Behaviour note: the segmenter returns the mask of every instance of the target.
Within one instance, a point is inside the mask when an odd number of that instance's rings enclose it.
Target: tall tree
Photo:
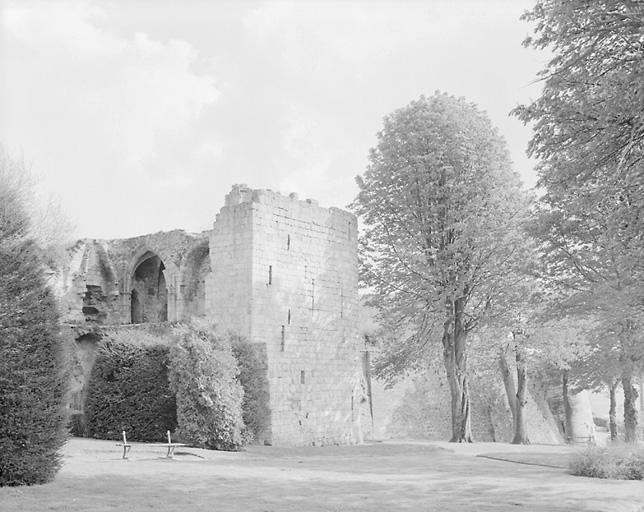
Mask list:
[[[551,279],[565,290],[560,304],[572,312],[589,312],[615,334],[620,350],[620,376],[625,392],[625,420],[628,440],[636,440],[637,412],[634,405],[637,392],[633,386],[634,369],[643,356],[640,340],[644,325],[642,304],[644,267],[641,255],[644,248],[644,41],[644,3],[636,0],[573,0],[567,1],[541,0],[523,18],[536,23],[535,37],[526,39],[527,46],[552,49],[554,57],[540,74],[543,84],[542,95],[535,101],[514,110],[521,120],[534,123],[529,151],[540,160],[538,185],[543,189],[533,233],[541,240]]]
[[[498,354],[497,359],[513,421],[514,433],[511,444],[529,444],[529,426],[527,421],[528,385],[529,378],[533,381],[532,392],[541,388],[545,383],[541,377],[547,368],[568,369],[570,363],[587,353],[586,341],[583,335],[585,326],[567,319],[554,320],[546,316],[542,304],[547,301],[536,280],[527,277],[524,281],[515,286],[511,293],[506,293],[489,316],[485,326],[477,332],[491,353]],[[546,411],[544,417],[549,418]]]
[[[512,170],[505,143],[484,113],[463,99],[437,93],[429,98],[424,96],[384,118],[384,128],[377,135],[377,146],[370,151],[368,169],[357,180],[360,191],[352,206],[364,223],[361,247],[363,284],[372,292],[369,303],[379,309],[380,325],[386,325],[396,334],[387,350],[390,372],[403,371],[422,360],[432,339],[441,339],[443,359],[451,392],[452,442],[472,442],[469,385],[467,375],[467,337],[508,282],[524,245],[519,227],[526,203],[518,177]]]
[[[487,317],[485,326],[479,330],[479,335],[490,352],[495,355],[512,417],[513,433],[512,444],[530,444],[527,425],[528,382],[528,351],[532,346],[532,335],[534,331],[535,318],[542,295],[539,291],[538,282],[529,275],[530,259],[528,259],[518,275],[523,277],[515,282],[511,288],[503,290]],[[525,251],[526,257],[529,251]]]
[[[59,319],[55,298],[45,282],[42,251],[29,235],[29,213],[24,201],[27,196],[25,176],[26,170],[19,161],[14,160],[0,150],[0,485],[18,485],[44,483],[52,479],[60,465],[59,451],[66,437],[63,409],[67,378],[65,371],[65,350],[59,334]]]

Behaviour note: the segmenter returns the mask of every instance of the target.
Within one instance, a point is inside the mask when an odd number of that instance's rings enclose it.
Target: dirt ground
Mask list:
[[[521,446],[487,443],[464,445],[425,441],[391,441],[346,447],[288,448],[253,446],[239,452],[229,453],[180,448],[174,460],[165,459],[165,448],[134,444],[128,461],[121,459],[122,451],[114,442],[74,439],[64,447],[64,466],[52,483],[41,486],[0,489],[0,511],[86,511],[99,512],[116,510],[285,512],[296,511],[394,511],[400,510],[445,511],[577,511],[644,512],[644,482],[607,481],[570,476],[565,469],[571,447],[542,445]]]

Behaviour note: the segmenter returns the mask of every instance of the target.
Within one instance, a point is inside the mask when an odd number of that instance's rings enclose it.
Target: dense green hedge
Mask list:
[[[244,391],[242,410],[244,425],[244,436],[246,442],[258,442],[265,438],[270,427],[270,417],[267,366],[266,356],[261,345],[254,344],[239,336],[232,335],[232,349],[239,368],[239,374],[238,379],[242,386]]]
[[[102,343],[90,377],[87,402],[85,406],[85,429],[88,436],[103,439],[120,439],[124,429],[127,433],[129,441],[163,441],[167,430],[174,431],[177,426],[175,395],[169,390],[168,377],[168,344],[163,338],[138,329],[118,331],[107,336]]]
[[[45,483],[53,478],[60,466],[59,450],[66,440],[64,404],[68,376],[65,369],[66,352],[59,331],[59,318],[54,297],[46,284],[43,273],[42,254],[33,242],[21,235],[22,228],[12,225],[13,219],[6,211],[7,204],[0,192],[0,243],[0,485],[25,485]]]
[[[196,447],[223,450],[234,450],[242,444],[243,419],[242,414],[243,389],[238,379],[239,369],[232,352],[230,336],[220,333],[214,325],[202,320],[194,320],[189,323],[177,325],[173,330],[174,338],[170,351],[170,369],[169,376],[171,388],[176,395],[179,430],[178,435],[182,441]]]
[[[234,334],[220,332],[213,324],[200,320],[194,320],[186,324],[151,326],[120,330],[105,334],[90,377],[84,415],[71,418],[73,433],[104,439],[120,439],[124,429],[131,441],[161,441],[167,429],[174,432],[175,439],[197,447],[229,450],[238,448],[241,444],[263,441],[270,428],[270,418],[266,356],[261,348]]]

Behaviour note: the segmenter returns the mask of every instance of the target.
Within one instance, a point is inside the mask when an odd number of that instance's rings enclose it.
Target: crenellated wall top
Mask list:
[[[264,204],[279,207],[288,208],[295,206],[306,208],[317,208],[332,215],[339,215],[354,218],[353,214],[345,210],[336,207],[326,208],[320,206],[318,201],[314,199],[308,198],[304,200],[299,200],[298,194],[294,192],[287,196],[269,189],[251,189],[245,184],[235,184],[225,198],[225,207],[233,207],[245,203],[253,203]]]

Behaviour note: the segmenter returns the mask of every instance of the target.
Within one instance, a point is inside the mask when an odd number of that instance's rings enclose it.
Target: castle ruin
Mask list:
[[[206,317],[225,329],[229,329],[264,347],[268,372],[271,418],[271,430],[266,435],[266,441],[277,445],[350,444],[361,441],[359,405],[362,401],[363,361],[362,343],[357,330],[358,289],[357,223],[355,215],[336,208],[324,209],[312,200],[300,201],[295,194],[286,196],[267,190],[253,190],[244,185],[234,185],[210,232],[195,234],[178,231],[164,232],[121,240],[81,240],[72,250],[69,265],[57,280],[66,322],[71,326],[81,353],[82,371],[78,371],[74,409],[82,408],[84,382],[91,368],[96,330],[104,326],[186,320],[192,317]]]

